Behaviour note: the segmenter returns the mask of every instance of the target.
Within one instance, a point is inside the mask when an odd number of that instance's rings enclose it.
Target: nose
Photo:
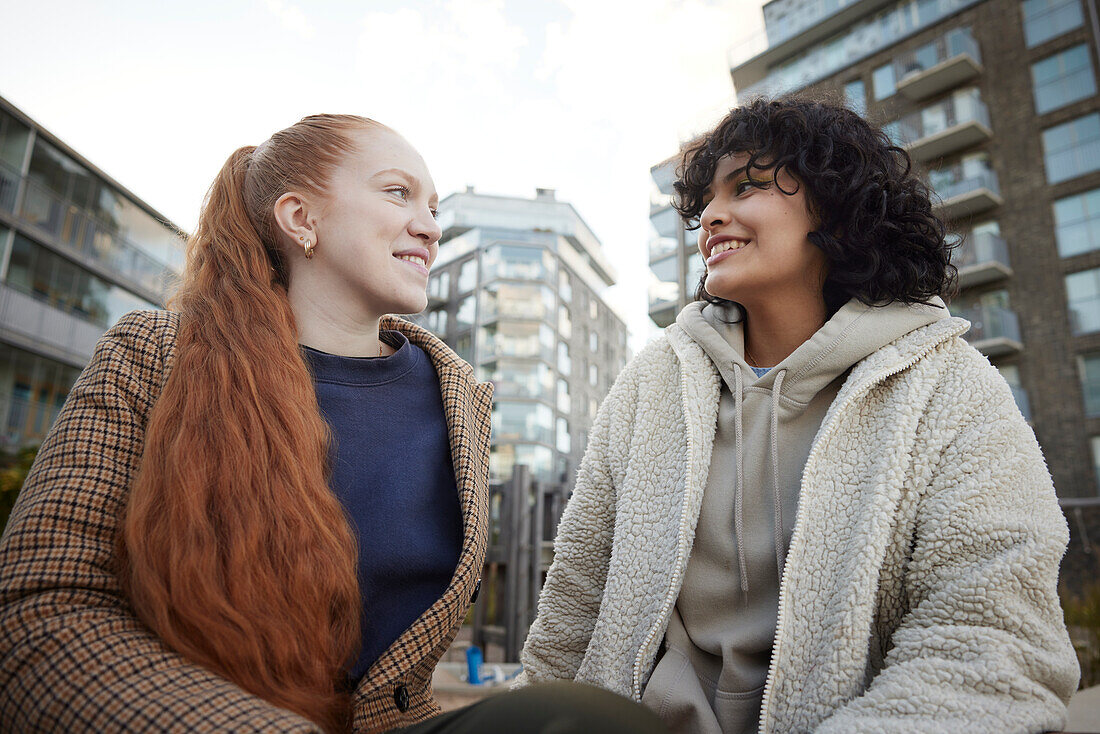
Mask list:
[[[699,222],[703,229],[710,231],[729,222],[729,213],[721,204],[720,197],[714,197],[704,208],[699,217]]]
[[[421,213],[410,222],[409,230],[412,235],[421,239],[428,245],[434,244],[441,238],[442,232],[441,228],[429,209],[425,208]]]

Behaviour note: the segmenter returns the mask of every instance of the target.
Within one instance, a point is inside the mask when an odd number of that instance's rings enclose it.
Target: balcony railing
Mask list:
[[[992,132],[987,108],[981,100],[977,89],[971,89],[909,115],[898,121],[897,133],[912,158],[919,162],[934,160],[992,138]]]
[[[1018,318],[1014,311],[1003,307],[979,306],[974,308],[958,310],[957,315],[971,322],[971,330],[964,336],[970,344],[988,357],[1002,356],[1020,351],[1022,347]]]
[[[112,227],[28,177],[20,177],[10,168],[0,164],[0,208],[13,212],[24,222],[51,236],[61,243],[110,271],[143,287],[163,301],[167,298],[178,277],[168,265],[151,256]],[[15,210],[15,192],[21,179],[24,186],[24,195],[17,212]]]
[[[978,44],[971,34],[969,28],[958,28],[896,59],[893,64],[899,92],[911,100],[925,99],[935,94],[957,86],[979,75],[982,70],[980,51]]]
[[[968,287],[998,280],[1012,275],[1007,244],[1001,237],[990,232],[982,232],[965,237],[960,246],[952,252],[952,262],[958,270],[960,287]]]
[[[930,172],[930,180],[939,200],[935,205],[938,214],[945,219],[950,220],[966,216],[998,206],[1003,203],[996,174],[988,168],[967,172],[961,165],[946,169],[937,169]]]

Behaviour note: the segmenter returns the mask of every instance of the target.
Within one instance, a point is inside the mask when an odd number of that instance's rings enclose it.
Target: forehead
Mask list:
[[[386,128],[366,128],[354,131],[349,135],[355,144],[354,150],[348,155],[341,167],[357,177],[368,177],[386,169],[401,169],[429,187],[434,187],[425,162],[419,154],[405,139],[395,132]]]

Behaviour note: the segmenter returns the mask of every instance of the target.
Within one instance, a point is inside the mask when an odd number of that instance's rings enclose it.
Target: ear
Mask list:
[[[304,247],[306,240],[316,247],[317,237],[310,213],[310,203],[305,195],[294,192],[287,192],[278,198],[273,207],[273,212],[277,230],[289,240],[293,246]]]

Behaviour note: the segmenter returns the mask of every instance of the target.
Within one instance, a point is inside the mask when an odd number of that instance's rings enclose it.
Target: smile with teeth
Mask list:
[[[721,242],[714,245],[710,252],[711,256],[730,250],[738,250],[745,246],[748,242],[747,241],[733,240]]]
[[[419,265],[426,268],[427,267],[427,263],[425,259],[419,256],[415,255],[398,255],[397,258],[403,260],[409,261]]]

